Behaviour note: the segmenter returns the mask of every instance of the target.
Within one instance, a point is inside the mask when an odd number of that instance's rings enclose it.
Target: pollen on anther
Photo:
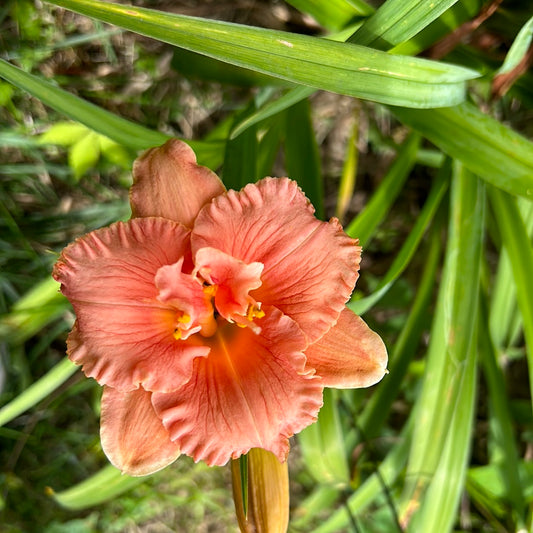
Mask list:
[[[264,311],[261,310],[259,306],[261,304],[250,304],[248,307],[246,315],[247,320],[251,321],[255,318],[263,318],[265,315]]]
[[[207,285],[203,287],[203,291],[206,296],[211,297],[215,296],[215,295],[217,291],[217,285]]]
[[[191,317],[188,315],[184,313],[179,317],[177,318],[177,322],[180,323],[185,324],[190,322],[191,321]]]

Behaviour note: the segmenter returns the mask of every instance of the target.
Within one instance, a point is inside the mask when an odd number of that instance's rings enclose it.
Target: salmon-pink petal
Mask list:
[[[83,365],[83,371],[101,384],[109,385],[123,391],[132,390],[141,385],[148,390],[173,391],[190,378],[193,358],[207,355],[209,349],[193,339],[178,342],[173,336],[176,325],[177,310],[157,300],[158,292],[154,279],[158,270],[165,264],[172,264],[189,252],[189,231],[182,226],[166,219],[145,218],[117,224],[87,234],[64,249],[54,268],[54,278],[61,283],[61,290],[72,304],[77,316],[77,325],[69,341],[69,356],[75,363]]]
[[[195,253],[195,270],[210,284],[216,286],[215,303],[218,312],[226,319],[240,321],[236,315],[246,316],[249,305],[255,304],[254,300],[249,296],[249,292],[261,286],[261,273],[264,266],[260,263],[247,264],[215,248],[201,248]]]
[[[104,387],[101,406],[101,427],[100,431],[102,447],[110,462],[124,473],[133,476],[144,476],[155,472],[174,462],[180,454],[179,446],[172,441],[160,418],[156,414],[151,402],[152,394],[141,388],[130,392],[121,392],[109,387]]]
[[[171,393],[153,393],[152,400],[156,411],[162,419],[171,436],[184,453],[212,465],[223,465],[231,458],[236,458],[253,447],[263,448],[272,452],[282,461],[288,453],[288,438],[314,421],[321,405],[323,388],[321,380],[304,371],[305,358],[302,352],[306,345],[305,338],[294,321],[274,308],[267,308],[265,317],[259,321],[261,332],[258,336],[251,329],[224,322],[220,324],[216,334],[209,339],[211,350],[209,357],[195,360],[193,378],[180,389]]]
[[[324,223],[314,217],[312,207],[295,182],[288,179],[265,178],[254,184],[249,184],[240,192],[231,191],[216,198],[202,209],[195,223],[191,237],[193,254],[203,247],[214,247],[246,263],[259,262],[265,266],[261,276],[262,286],[250,295],[262,304],[275,306],[296,321],[312,343],[320,338],[336,321],[352,291],[358,276],[360,252],[357,242],[346,235],[336,219]]]
[[[196,276],[182,272],[183,259],[180,259],[177,263],[161,267],[156,274],[155,283],[160,292],[158,298],[161,302],[171,305],[183,313],[176,324],[176,328],[180,333],[179,338],[186,340],[192,334],[201,331],[207,335],[211,335],[217,327],[214,318],[214,311],[209,294],[204,291],[202,282]]]
[[[315,369],[317,374],[323,378],[323,386],[337,388],[347,388],[368,387],[381,380],[385,373],[388,359],[386,348],[379,335],[370,329],[364,321],[350,310],[346,308],[340,315],[337,324],[330,329],[321,339],[308,347],[305,353],[307,360],[308,367]]]
[[[130,201],[134,217],[158,216],[179,222],[187,226],[191,227],[201,207],[214,197],[224,192],[226,188],[216,174],[210,170],[197,164],[194,152],[186,143],[176,139],[171,139],[162,146],[148,150],[135,161],[133,168],[134,183],[130,190]]]

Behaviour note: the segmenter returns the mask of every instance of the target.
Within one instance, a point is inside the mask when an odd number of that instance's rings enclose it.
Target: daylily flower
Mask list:
[[[161,147],[147,151],[135,162],[130,199],[134,218],[88,233],[64,249],[52,272],[78,317],[67,341],[67,355],[102,386],[101,444],[111,463],[129,475],[146,475],[167,466],[183,453],[212,465],[222,465],[255,447],[270,451],[283,462],[289,450],[289,438],[316,420],[324,387],[366,387],[380,380],[385,372],[387,357],[383,342],[362,320],[345,307],[358,277],[361,248],[346,235],[336,218],[324,223],[315,218],[313,208],[294,180],[266,178],[239,191],[228,191],[212,171],[197,165],[194,153],[185,143],[173,139]]]

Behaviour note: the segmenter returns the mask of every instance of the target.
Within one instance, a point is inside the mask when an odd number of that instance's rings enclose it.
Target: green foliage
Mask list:
[[[163,2],[106,2],[98,0],[58,0],[48,4],[11,0],[0,8],[0,120],[0,459],[0,522],[7,531],[79,532],[124,531],[157,523],[171,530],[236,531],[227,473],[181,458],[171,467],[148,478],[127,478],[106,463],[98,440],[99,388],[64,357],[66,336],[75,317],[49,274],[57,252],[75,237],[130,215],[127,197],[131,165],[138,152],[177,136],[189,141],[201,163],[219,172],[228,187],[239,188],[266,175],[288,175],[299,182],[323,219],[336,215],[347,221],[346,231],[365,247],[357,291],[348,304],[387,340],[390,374],[369,391],[326,391],[318,422],[300,433],[291,455],[292,532],[486,531],[514,531],[532,529],[533,473],[528,453],[533,427],[531,405],[533,377],[533,149],[531,73],[524,73],[498,102],[485,97],[495,76],[511,73],[530,51],[533,19],[527,2],[506,3],[474,32],[462,24],[480,15],[481,0],[386,0],[376,10],[363,0],[293,0],[276,12],[269,3],[254,3],[263,25],[236,23],[168,13]],[[449,50],[442,60],[411,57],[436,45],[427,55]],[[489,39],[498,39],[498,49],[482,46]],[[456,39],[457,30],[466,31],[466,39]]]

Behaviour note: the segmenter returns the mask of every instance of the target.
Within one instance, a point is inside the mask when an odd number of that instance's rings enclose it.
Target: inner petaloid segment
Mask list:
[[[215,334],[220,321],[234,323],[241,327],[250,327],[256,334],[261,330],[255,321],[263,317],[265,312],[261,309],[261,303],[256,301],[249,293],[261,286],[262,263],[253,263],[247,264],[214,248],[202,248],[196,253],[194,270],[191,274],[183,272],[183,258],[174,264],[161,267],[156,274],[155,281],[158,292],[158,300],[176,310],[172,335],[177,340],[185,340],[197,332],[207,338]]]

